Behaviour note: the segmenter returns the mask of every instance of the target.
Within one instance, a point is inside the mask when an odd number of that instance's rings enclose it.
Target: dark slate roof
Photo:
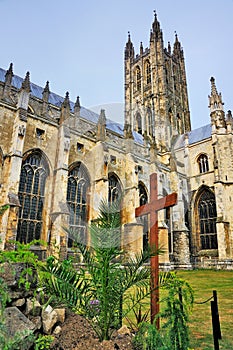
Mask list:
[[[174,148],[177,149],[181,148],[185,146],[185,135],[188,135],[188,141],[189,145],[196,143],[209,138],[211,137],[211,133],[212,129],[211,128],[211,124],[207,124],[207,125],[201,127],[193,130],[187,133],[188,134],[181,135],[179,136],[174,145]]]
[[[83,118],[91,122],[96,123],[98,122],[99,115],[96,113],[84,107],[81,107],[80,114]],[[123,126],[120,124],[109,119],[107,119],[106,127],[110,130],[122,136],[124,135]],[[62,97],[52,92],[50,92],[49,97],[49,103],[55,106],[59,107],[61,106],[63,101],[64,101],[64,97]],[[31,91],[31,95],[36,97],[40,99],[42,99],[42,95],[44,88],[41,87],[35,84],[30,82]],[[12,85],[18,89],[20,89],[23,81],[23,78],[20,77],[16,75],[13,75],[12,84]],[[0,68],[0,80],[1,82],[5,82],[5,78],[6,70]],[[142,143],[141,139],[142,139],[138,133],[135,133],[134,138],[135,136],[135,141],[138,142]],[[71,110],[73,113],[75,103],[71,101],[70,104]]]

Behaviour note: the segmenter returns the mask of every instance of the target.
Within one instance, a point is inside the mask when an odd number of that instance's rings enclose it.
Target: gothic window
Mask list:
[[[218,247],[217,239],[216,224],[216,218],[217,218],[215,198],[214,194],[210,190],[205,190],[201,195],[198,202],[199,227],[200,235],[200,249],[217,249]]]
[[[141,116],[139,112],[137,112],[136,115],[136,131],[140,134],[142,134],[142,120]]]
[[[199,169],[200,173],[204,173],[209,171],[209,168],[208,159],[207,155],[203,154],[202,154],[198,157],[197,161],[199,165]]]
[[[43,217],[44,195],[45,189],[46,179],[48,175],[48,168],[47,163],[42,155],[42,153],[38,151],[35,151],[28,156],[22,163],[20,178],[19,189],[18,195],[20,203],[17,234],[16,240],[24,243],[28,243],[35,239],[40,239],[43,221]]]
[[[145,215],[138,218],[139,222],[141,222],[143,225],[143,250],[144,250],[148,249],[149,241],[149,226],[148,215]],[[139,183],[138,187],[139,193],[139,202],[140,206],[144,205],[144,204],[148,203],[148,197],[146,189],[144,185],[145,184]]]
[[[70,214],[69,225],[71,230],[72,236],[68,238],[68,248],[72,247],[75,240],[78,239],[82,241],[82,243],[86,243],[86,235],[88,216],[88,195],[90,183],[89,175],[86,168],[82,163],[78,163],[77,165],[70,170],[68,174],[67,195],[67,202]]]
[[[121,194],[121,186],[119,180],[115,174],[110,174],[108,177],[108,201],[111,203],[115,201],[120,198]]]
[[[149,60],[147,60],[145,64],[146,81],[146,84],[150,84],[151,82],[151,68]]]
[[[139,66],[137,66],[136,69],[136,89],[137,91],[141,91],[141,71]]]

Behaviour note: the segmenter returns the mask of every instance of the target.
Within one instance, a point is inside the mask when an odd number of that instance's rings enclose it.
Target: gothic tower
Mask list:
[[[136,131],[144,136],[144,138],[153,144],[155,143],[159,151],[170,151],[173,136],[190,131],[191,127],[186,78],[184,54],[176,33],[175,38],[175,42],[172,50],[169,42],[168,47],[164,49],[163,34],[155,12],[154,21],[151,28],[149,48],[144,49],[141,42],[140,53],[135,56],[133,44],[129,33],[125,49],[125,136],[131,137],[133,131]]]

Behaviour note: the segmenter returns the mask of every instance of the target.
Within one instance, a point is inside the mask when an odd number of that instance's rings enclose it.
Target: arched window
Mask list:
[[[151,66],[149,60],[147,60],[145,64],[145,71],[146,75],[145,73],[146,77],[146,84],[150,84],[151,82]]]
[[[90,183],[90,178],[88,172],[86,168],[83,164],[79,162],[76,166],[71,169],[68,174],[67,197],[67,202],[69,209],[70,214],[69,223],[70,228],[72,233],[78,237],[68,237],[68,247],[72,247],[76,238],[82,241],[82,243],[86,243],[86,235],[88,216],[88,195]]]
[[[115,201],[120,198],[122,192],[121,190],[121,186],[118,177],[114,174],[110,174],[108,177],[108,201],[111,203]]]
[[[204,173],[209,171],[209,169],[208,158],[206,154],[202,154],[198,157],[197,161],[199,166],[199,169],[200,173]]]
[[[17,234],[16,240],[24,243],[28,243],[35,239],[40,239],[43,221],[43,215],[44,195],[45,189],[46,179],[48,175],[48,166],[46,161],[42,155],[41,151],[35,151],[28,156],[22,163],[21,173],[20,177],[19,190],[18,194],[20,203]]]
[[[149,226],[148,215],[144,215],[138,218],[138,219],[143,225],[143,250],[144,250],[148,249],[149,243]],[[140,206],[144,205],[144,204],[148,203],[148,197],[146,189],[144,185],[145,184],[139,183],[138,187],[139,193],[139,202]]]
[[[136,89],[137,91],[141,91],[141,70],[139,66],[137,66],[136,69]]]
[[[199,227],[200,235],[200,249],[217,249],[218,247],[217,239],[216,222],[217,215],[216,210],[215,195],[209,190],[204,190],[201,195],[198,202]]]
[[[139,112],[137,112],[136,115],[136,131],[140,134],[142,134],[142,120],[141,116]]]

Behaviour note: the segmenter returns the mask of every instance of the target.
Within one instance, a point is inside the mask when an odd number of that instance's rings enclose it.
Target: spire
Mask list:
[[[125,52],[125,59],[132,58],[134,58],[134,50],[133,43],[131,41],[130,32],[128,32],[128,42],[126,43]]]
[[[18,102],[17,104],[17,108],[23,110],[27,111],[28,107],[30,92],[31,92],[30,85],[30,76],[29,72],[27,72],[25,78],[22,83],[21,88],[19,92]]]
[[[42,94],[43,98],[43,101],[48,102],[48,100],[50,92],[49,85],[49,81],[47,81],[44,89]]]
[[[175,42],[173,48],[173,55],[177,58],[183,57],[183,49],[182,49],[180,41],[178,40],[178,36],[176,32],[175,33]]]
[[[81,97],[77,96],[76,101],[74,107],[74,112],[75,114],[79,114],[81,107],[80,102],[80,98]]]
[[[144,54],[143,53],[143,43],[141,41],[140,46],[140,55]]]
[[[11,93],[10,95],[11,89],[11,87],[13,75],[13,65],[11,62],[9,68],[6,72],[5,77],[5,83],[3,93],[3,99],[7,101],[12,102]]]
[[[25,78],[22,83],[21,89],[22,89],[29,93],[31,91],[30,86],[30,74],[31,73],[27,72]]]
[[[7,85],[11,85],[11,83],[13,76],[13,65],[11,62],[9,68],[6,72],[5,77],[5,84]]]
[[[102,109],[101,110],[97,125],[97,139],[100,141],[104,141],[106,136],[106,120],[105,111],[106,110]]]
[[[152,28],[151,37],[152,38],[154,34],[155,38],[162,38],[162,30],[160,28],[160,24],[157,18],[157,15],[155,9],[154,12],[154,20],[152,24]]]
[[[209,105],[210,111],[211,113],[217,110],[224,111],[222,99],[221,93],[218,93],[215,83],[215,81],[214,77],[211,77],[210,81],[211,83],[211,94],[212,95],[208,96],[209,100]]]
[[[61,111],[60,124],[64,121],[68,119],[70,116],[70,105],[69,96],[69,92],[66,92],[65,98],[61,106]]]
[[[218,129],[221,129],[226,127],[225,113],[224,111],[221,93],[218,93],[215,83],[215,80],[212,76],[210,80],[211,84],[211,94],[212,95],[208,96],[209,100],[209,104],[210,112],[212,127],[212,131],[214,131]]]

